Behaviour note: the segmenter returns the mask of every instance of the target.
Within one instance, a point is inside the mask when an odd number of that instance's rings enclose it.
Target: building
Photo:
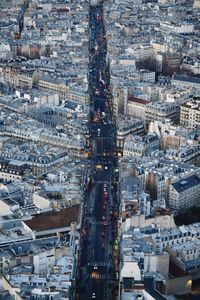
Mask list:
[[[126,114],[127,112],[127,105],[128,93],[128,89],[124,87],[114,87],[113,90],[113,111],[116,116],[118,116],[120,114]]]
[[[180,69],[181,62],[181,58],[180,54],[172,53],[167,52],[167,53],[162,54],[162,72],[166,75],[172,75],[174,73],[179,71]]]
[[[0,178],[4,180],[5,182],[12,181],[12,182],[19,181],[25,176],[31,173],[32,171],[32,169],[27,163],[13,160],[0,159]]]
[[[177,103],[159,102],[152,102],[154,103],[149,103],[149,104],[145,106],[145,124],[148,128],[149,123],[152,121],[159,121],[163,122],[167,119],[171,120],[172,122],[177,123],[179,122],[179,106]]]
[[[172,77],[171,84],[176,86],[191,87],[198,89],[200,89],[200,78],[196,77],[194,77],[183,75],[175,75]]]
[[[95,6],[101,3],[103,1],[101,0],[90,0],[90,5]]]
[[[160,141],[157,135],[155,134],[148,134],[146,135],[141,137],[136,135],[131,137],[130,136],[126,138],[124,145],[123,154],[124,157],[131,156],[137,156],[141,157],[143,156],[150,155],[152,151],[158,150],[159,149]]]
[[[18,219],[13,219],[9,220],[3,221],[1,223],[0,244],[1,249],[7,248],[12,245],[15,244],[17,245],[18,243],[28,241],[33,241],[35,238],[35,236],[33,232],[22,220]]]
[[[169,201],[169,187],[171,182],[173,182],[190,175],[191,177],[194,173],[197,174],[198,168],[192,165],[187,164],[183,163],[178,163],[175,161],[163,159],[159,159],[150,157],[145,157],[139,158],[141,157],[129,157],[128,160],[129,163],[125,163],[123,168],[136,176],[141,180],[142,186],[145,192],[149,193],[152,200],[165,200],[167,205]]]
[[[139,71],[139,75],[140,81],[148,82],[153,83],[155,82],[155,72],[153,72],[149,70],[142,69]]]
[[[185,177],[173,182],[170,184],[169,193],[169,206],[174,210],[178,211],[187,209],[194,206],[200,206],[200,180],[199,176],[195,175],[190,175],[192,176]]]
[[[6,259],[8,258],[6,257],[9,257],[8,253],[6,251],[0,250],[0,276],[3,276],[5,273],[7,265]]]
[[[89,95],[86,91],[78,89],[73,88],[74,89],[70,88],[72,89],[69,89],[67,95],[67,99],[71,100],[80,104],[89,104]]]
[[[183,103],[180,107],[180,125],[192,129],[198,128],[200,125],[200,100],[192,100],[194,101],[189,101],[184,104]]]
[[[141,99],[133,96],[129,96],[128,98],[127,105],[127,113],[132,116],[139,118],[144,121],[145,119],[145,111],[146,105],[150,103],[150,101],[148,100]]]
[[[142,120],[139,119],[135,117],[136,118],[126,115],[120,115],[119,117],[118,115],[117,134],[117,147],[119,151],[123,151],[124,145],[124,143],[127,137],[131,135],[137,135],[144,134],[144,126]]]
[[[38,85],[39,89],[47,91],[52,92],[58,93],[60,98],[63,99],[65,99],[68,93],[69,88],[64,84],[60,82],[60,83],[55,81],[55,80],[49,78],[49,81],[47,78],[46,80],[42,79],[39,80]]]
[[[179,163],[186,163],[197,166],[200,166],[200,145],[182,145],[182,146],[175,148],[171,148],[166,150],[166,152],[165,156],[167,159],[176,161]]]
[[[196,272],[198,268],[200,271],[200,242],[198,238],[193,238],[192,235],[192,231],[191,234],[186,242],[181,244],[171,245],[166,247],[166,251],[170,254],[170,259],[175,265],[186,273],[189,273]],[[185,233],[187,233],[187,229],[186,228]],[[192,227],[191,225],[191,229],[193,229]]]
[[[76,227],[76,223],[79,227],[79,219],[80,207],[81,206],[77,205],[76,206],[70,207],[57,212],[50,212],[42,213],[33,217],[32,219],[28,220],[25,221],[26,225],[34,232],[35,236],[37,239],[45,237],[51,237],[65,234],[69,232],[73,226]]]
[[[198,0],[194,0],[193,8],[195,8],[199,9],[200,7],[200,1]]]

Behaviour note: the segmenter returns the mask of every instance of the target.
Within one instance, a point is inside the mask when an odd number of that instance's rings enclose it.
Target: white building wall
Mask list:
[[[50,201],[46,199],[45,198],[40,196],[35,193],[33,193],[33,204],[37,207],[41,209],[49,208],[50,206]]]
[[[138,265],[138,262],[124,262],[123,266],[121,270],[120,279],[121,280],[124,278],[122,277],[127,277],[134,278],[134,280],[139,281],[141,281],[141,273],[140,269]]]
[[[126,231],[130,229],[130,227],[138,227],[143,228],[147,226],[151,226],[153,224],[159,224],[159,227],[161,230],[174,228],[176,227],[173,216],[166,215],[164,216],[157,216],[159,217],[145,219],[145,215],[140,215],[138,216],[132,216],[131,218],[127,218],[125,222],[126,226],[125,224]]]
[[[0,216],[4,216],[12,214],[12,213],[10,209],[9,205],[8,205],[4,202],[1,200],[0,201]]]
[[[50,270],[54,267],[55,263],[55,249],[51,249],[39,253],[33,256],[33,262],[35,269],[35,273],[40,274],[45,274],[49,273]]]

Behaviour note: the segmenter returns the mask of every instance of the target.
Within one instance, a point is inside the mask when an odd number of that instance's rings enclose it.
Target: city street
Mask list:
[[[109,67],[106,60],[107,54],[107,48],[106,35],[103,20],[103,5],[90,6],[90,19],[89,23],[90,31],[90,40],[89,44],[90,52],[89,79],[90,105],[90,120],[89,124],[90,140],[90,176],[86,196],[84,208],[81,236],[81,240],[76,293],[76,299],[97,299],[101,300],[114,299],[115,295],[114,291],[117,283],[117,275],[114,251],[114,244],[117,237],[118,204],[117,197],[118,171],[116,153],[116,130],[115,121],[112,111],[112,97],[110,93],[110,80]]]

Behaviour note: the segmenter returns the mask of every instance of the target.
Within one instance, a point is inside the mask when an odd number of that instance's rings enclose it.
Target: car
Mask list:
[[[97,270],[98,269],[97,265],[94,265],[94,270]]]
[[[100,137],[101,131],[101,129],[99,127],[97,130],[97,136]]]
[[[103,210],[106,210],[106,205],[104,203]]]
[[[104,166],[104,169],[107,170],[109,168],[106,166]]]
[[[96,299],[96,294],[94,293],[92,293],[92,299]]]
[[[102,220],[105,221],[106,220],[105,216],[102,216]]]
[[[107,226],[109,224],[105,221],[103,221],[102,224],[103,226]]]

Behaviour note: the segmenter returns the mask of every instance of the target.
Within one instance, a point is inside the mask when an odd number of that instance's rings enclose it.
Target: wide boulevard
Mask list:
[[[116,153],[116,132],[115,119],[113,115],[112,98],[110,87],[110,80],[109,65],[107,57],[107,44],[103,16],[103,5],[90,6],[89,33],[89,50],[90,54],[89,71],[90,112],[89,130],[90,136],[88,147],[89,165],[86,196],[83,212],[83,219],[81,233],[80,249],[77,276],[76,289],[76,299],[91,299],[106,300],[115,299],[116,293],[118,260],[117,253],[117,233],[118,203],[117,199],[118,171]]]

